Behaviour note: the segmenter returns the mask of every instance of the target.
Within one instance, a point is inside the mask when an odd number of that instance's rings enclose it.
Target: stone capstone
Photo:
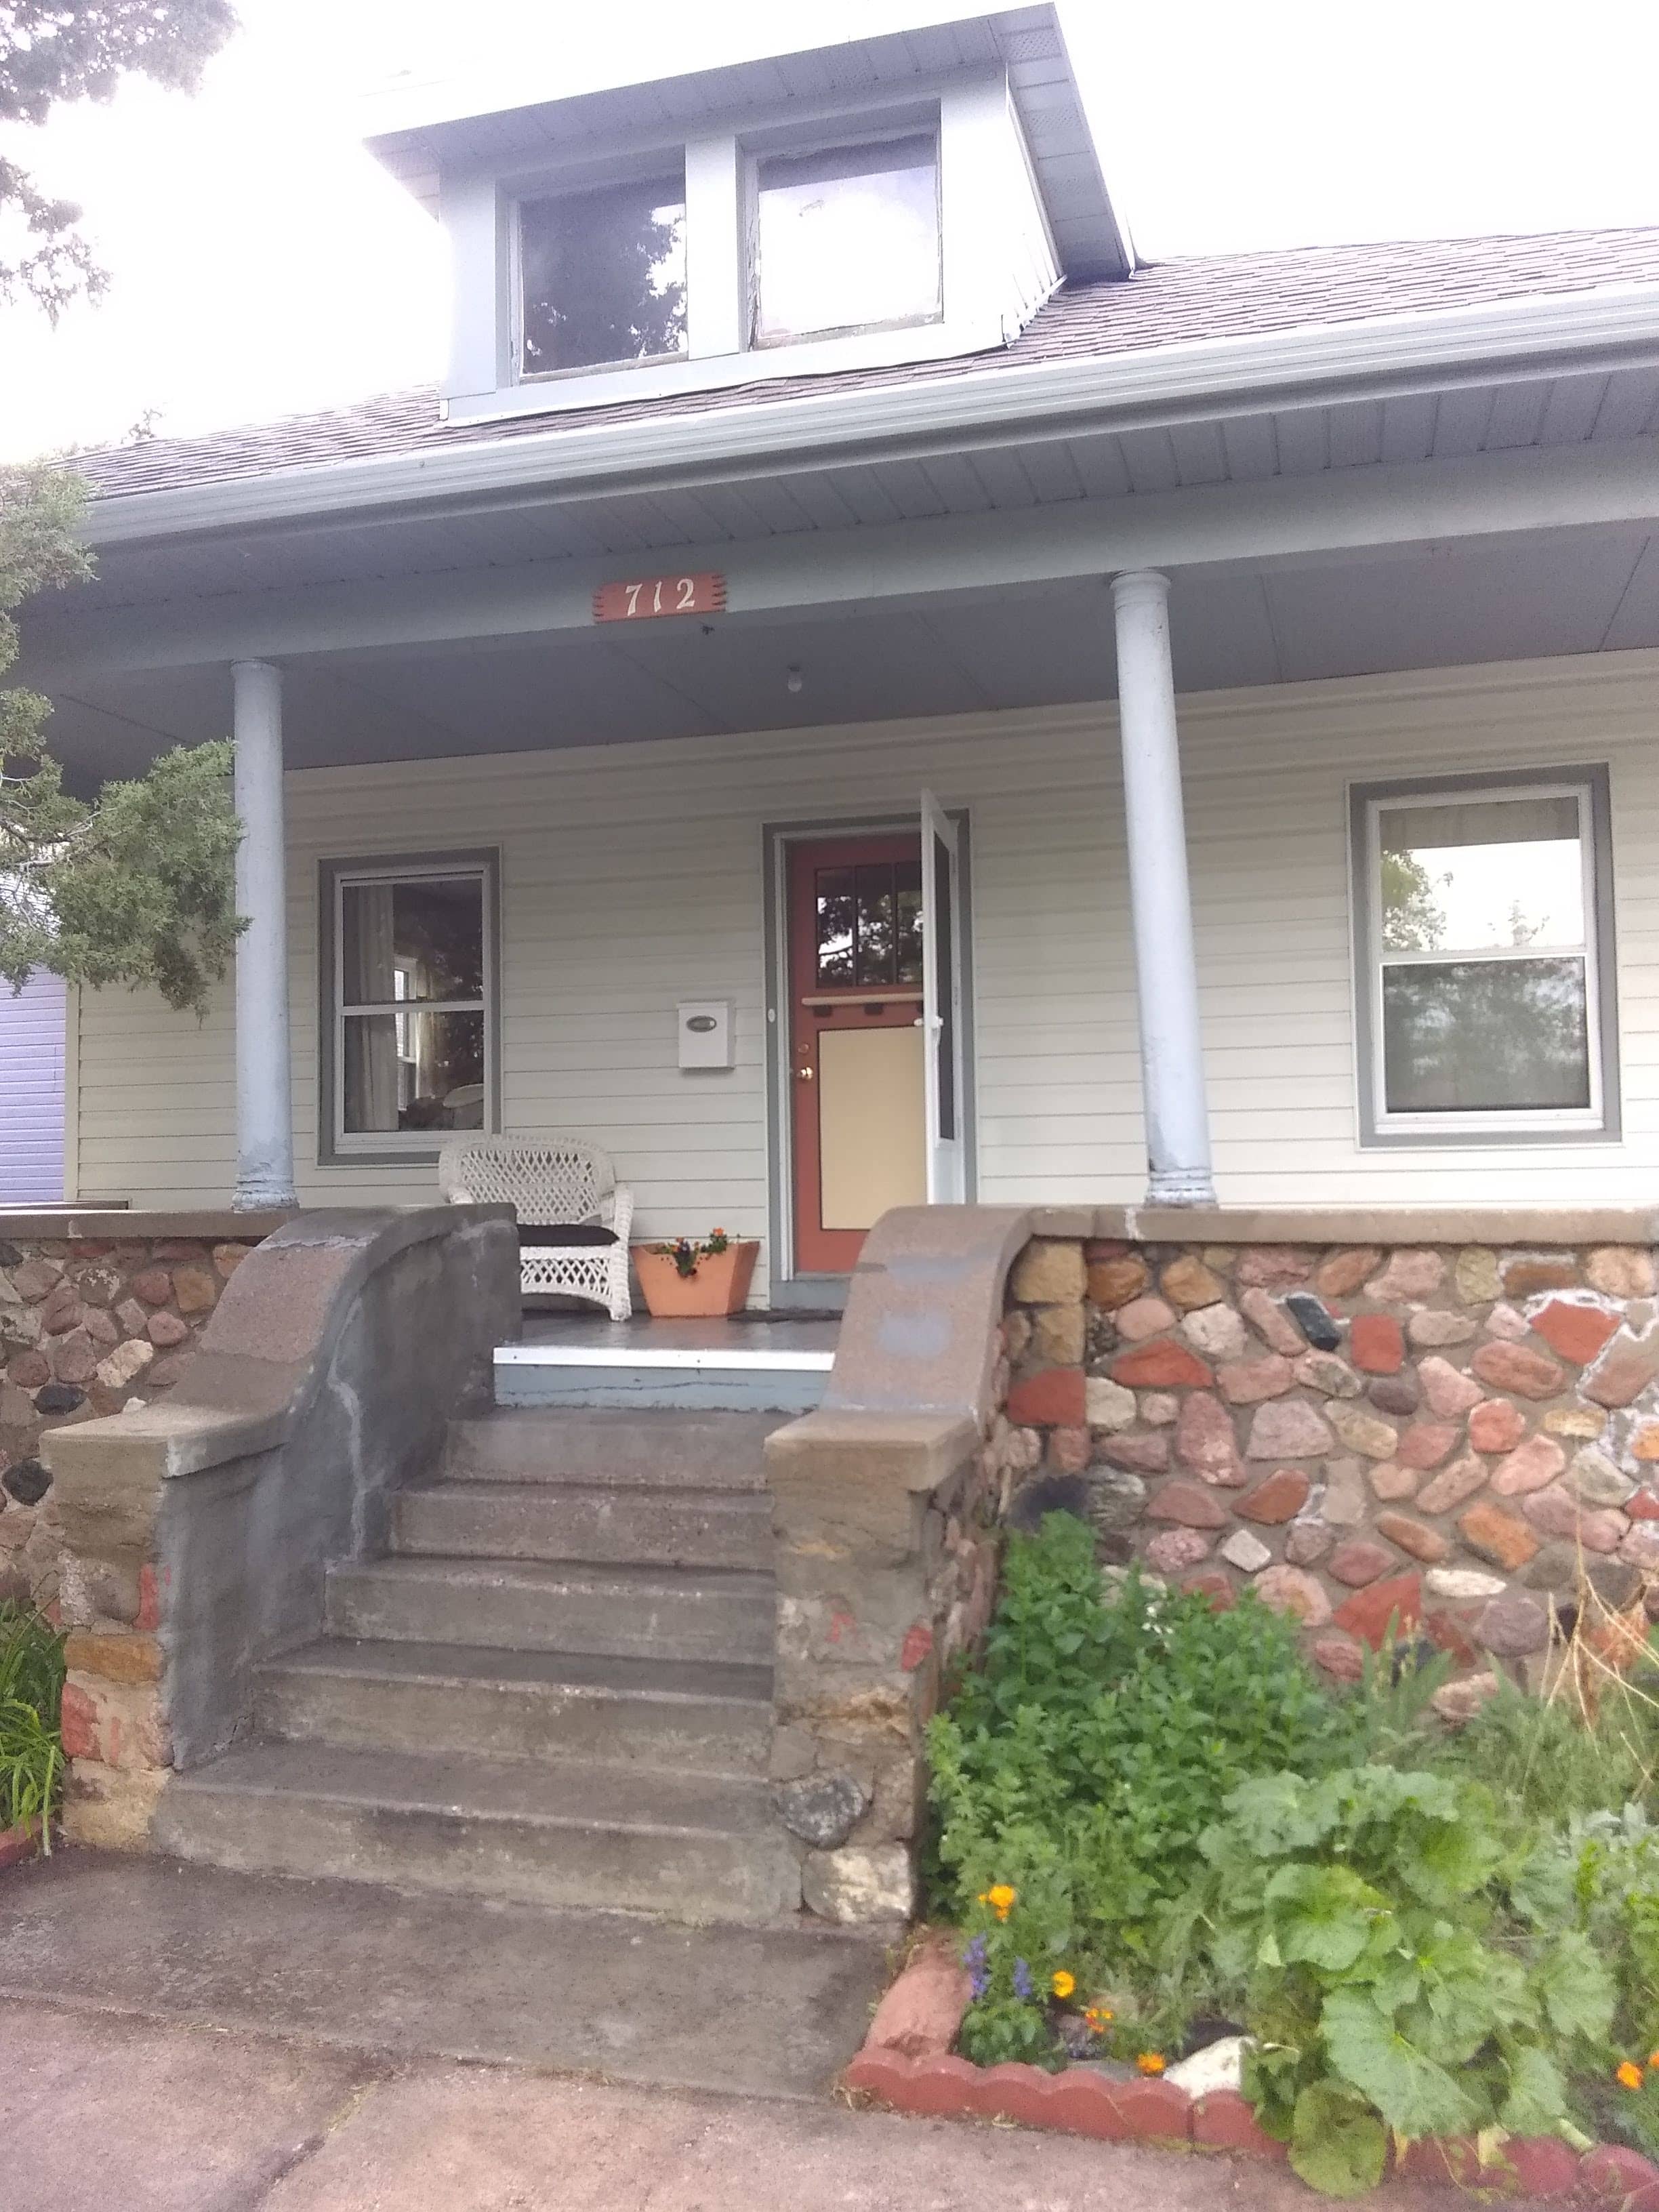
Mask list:
[[[783,1784],[774,1791],[774,1804],[784,1826],[793,1834],[817,1850],[833,1851],[844,1842],[863,1814],[869,1801],[865,1791],[849,1774],[812,1775]]]

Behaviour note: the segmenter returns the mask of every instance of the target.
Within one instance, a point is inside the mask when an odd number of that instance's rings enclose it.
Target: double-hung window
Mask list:
[[[491,854],[324,864],[322,876],[323,1159],[432,1158],[448,1133],[496,1126],[497,1003],[495,860]]]
[[[1617,1133],[1618,1103],[1607,772],[1580,770],[1356,787],[1352,800],[1362,1135],[1367,1142],[1483,1141]]]

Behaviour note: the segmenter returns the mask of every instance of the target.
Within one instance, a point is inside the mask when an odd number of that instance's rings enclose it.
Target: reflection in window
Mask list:
[[[347,1136],[482,1127],[485,1125],[488,984],[485,948],[485,884],[482,870],[341,880],[338,895],[340,1061],[338,1133]]]
[[[1587,791],[1573,789],[1425,798],[1375,806],[1374,856],[1382,1058],[1381,1110],[1389,1116],[1589,1112],[1595,1103],[1594,948],[1586,887],[1590,828]]]
[[[684,179],[659,179],[520,204],[521,374],[530,375],[608,364],[620,364],[684,352],[686,343]]]
[[[920,987],[922,978],[921,882],[920,860],[860,863],[857,866],[823,868],[816,871],[817,979],[819,988],[850,988]]]
[[[925,134],[872,144],[832,149],[807,155],[763,156],[756,166],[754,338],[762,346],[819,331],[935,320],[942,313],[937,155],[934,137]]]

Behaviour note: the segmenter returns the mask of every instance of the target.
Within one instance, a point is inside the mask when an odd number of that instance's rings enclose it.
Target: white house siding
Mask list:
[[[36,1204],[60,1200],[64,1192],[64,1121],[65,988],[61,978],[36,970],[17,995],[0,983],[0,1204]]]
[[[1181,715],[1218,1186],[1224,1202],[1631,1200],[1652,1197],[1659,1141],[1659,653],[1640,653],[1186,696]],[[1115,712],[1108,706],[309,772],[289,777],[294,1060],[301,1190],[307,1203],[410,1202],[434,1194],[431,1169],[320,1169],[316,1164],[316,865],[319,858],[499,846],[503,902],[503,1126],[514,1132],[584,1129],[601,1138],[636,1191],[644,1234],[726,1228],[763,1235],[767,1224],[762,826],[913,810],[923,784],[971,816],[980,1194],[988,1200],[1133,1200],[1145,1183]],[[1611,763],[1625,1121],[1623,1143],[1362,1152],[1357,1145],[1345,789],[1350,779],[1579,761]],[[107,994],[83,998],[79,1112],[80,1186],[157,1206],[223,1201],[233,1176],[233,1092],[228,994],[204,1025],[144,999]],[[675,1067],[675,1002],[700,996],[737,1002],[737,1067],[730,1073],[683,1074]]]

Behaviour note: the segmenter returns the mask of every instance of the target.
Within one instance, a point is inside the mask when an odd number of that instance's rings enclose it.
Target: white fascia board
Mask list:
[[[728,617],[786,618],[873,604],[918,604],[950,592],[1041,587],[1146,567],[1173,571],[1247,562],[1282,567],[1374,557],[1395,547],[1558,529],[1659,524],[1659,439],[1644,438],[1363,467],[1173,491],[674,549],[678,566],[725,573]],[[614,556],[371,578],[109,609],[33,613],[16,675],[49,694],[96,675],[349,652],[396,654],[435,646],[591,630],[594,586],[626,572],[629,563]]]
[[[1635,285],[1155,348],[1115,356],[1000,368],[656,419],[632,418],[501,441],[343,461],[225,483],[107,497],[93,501],[83,532],[90,544],[107,544],[391,509],[536,503],[783,471],[1005,446],[1025,440],[1223,418],[1277,405],[1308,406],[1493,380],[1659,363],[1659,284]]]

